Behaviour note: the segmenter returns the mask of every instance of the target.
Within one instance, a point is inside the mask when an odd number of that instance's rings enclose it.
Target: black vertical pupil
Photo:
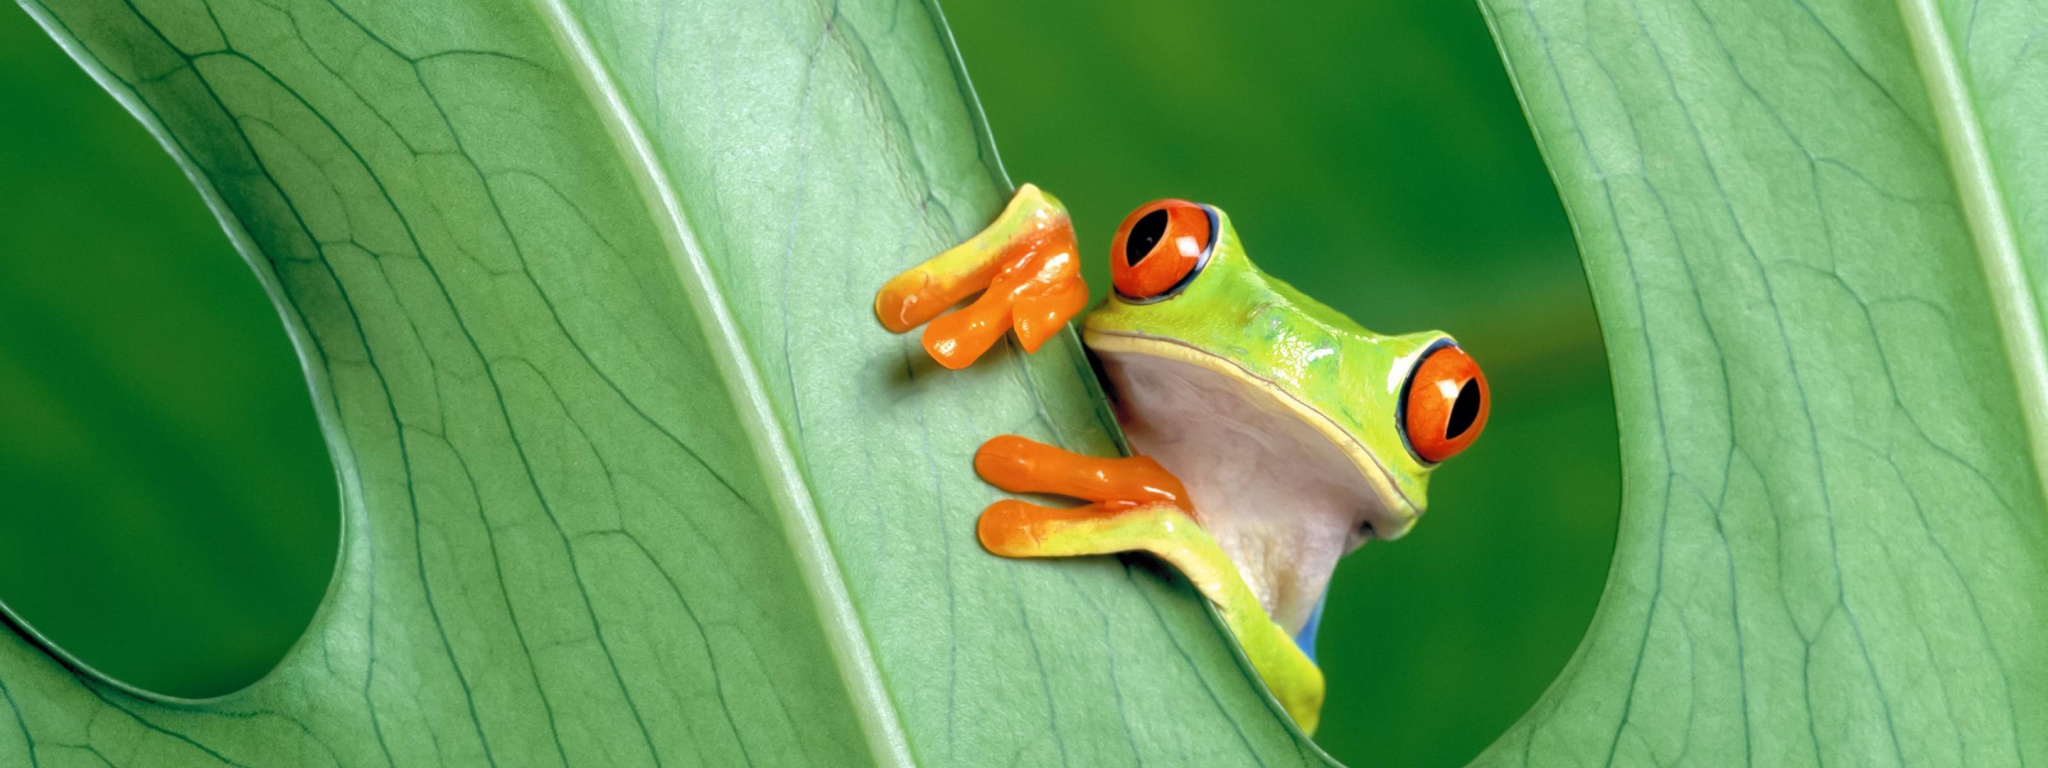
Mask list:
[[[1132,229],[1127,239],[1125,253],[1127,265],[1134,266],[1152,251],[1163,237],[1168,221],[1168,213],[1163,209],[1157,209],[1143,216]]]
[[[1463,385],[1454,404],[1445,429],[1445,440],[1453,440],[1467,431],[1476,420],[1479,412],[1481,396],[1476,379],[1470,379]]]

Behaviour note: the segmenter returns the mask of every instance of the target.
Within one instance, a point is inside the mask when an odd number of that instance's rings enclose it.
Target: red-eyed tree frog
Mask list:
[[[1474,361],[1441,331],[1381,336],[1258,269],[1247,257],[1226,213],[1212,206],[1171,199],[1144,204],[1123,221],[1110,250],[1113,292],[1082,320],[1082,342],[1095,357],[1117,418],[1136,456],[1122,458],[1085,457],[1014,435],[994,437],[978,450],[973,466],[985,480],[1009,492],[1057,494],[1090,502],[1075,508],[1049,508],[1013,499],[994,502],[980,517],[976,533],[987,551],[1005,557],[1062,557],[1145,550],[1175,565],[1215,606],[1274,696],[1304,730],[1313,734],[1324,695],[1324,678],[1313,660],[1314,638],[1328,584],[1338,559],[1371,539],[1395,539],[1407,533],[1424,510],[1427,480],[1434,467],[1468,447],[1485,427],[1491,402],[1486,379]],[[969,365],[1012,328],[1029,353],[1087,306],[1070,218],[1059,200],[1026,183],[992,224],[973,238],[895,277],[878,292],[875,309],[885,328],[900,334],[928,322],[922,344],[936,361],[954,370]],[[959,311],[944,313],[978,291],[982,296]]]

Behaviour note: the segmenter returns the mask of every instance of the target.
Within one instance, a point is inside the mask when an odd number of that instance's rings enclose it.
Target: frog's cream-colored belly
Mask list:
[[[1309,619],[1339,559],[1361,542],[1367,522],[1382,518],[1381,500],[1357,466],[1330,439],[1246,376],[1227,375],[1207,367],[1132,350],[1127,342],[1129,337],[1102,339],[1091,334],[1090,343],[1100,360],[1123,429],[1136,453],[1151,456],[1185,483],[1200,520],[1236,564],[1251,589],[1274,620],[1294,635]],[[1174,343],[1147,339],[1139,345]]]

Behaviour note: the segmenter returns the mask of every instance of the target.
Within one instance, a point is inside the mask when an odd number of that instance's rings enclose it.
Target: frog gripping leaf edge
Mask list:
[[[1258,270],[1246,257],[1226,214],[1213,207],[1181,200],[1161,200],[1139,207],[1124,220],[1109,251],[1114,292],[1084,320],[1084,342],[1096,358],[1125,435],[1139,455],[1128,458],[1092,458],[1012,435],[994,437],[976,453],[976,469],[990,483],[1014,493],[1054,493],[1090,502],[1078,508],[1052,508],[1017,500],[998,501],[986,508],[976,529],[984,548],[1004,557],[1033,558],[1147,552],[1175,565],[1211,601],[1265,684],[1304,732],[1315,732],[1326,683],[1313,658],[1316,622],[1337,558],[1373,538],[1399,538],[1422,513],[1428,472],[1478,438],[1492,397],[1475,362],[1441,332],[1382,337]],[[1032,264],[1045,237],[1019,221],[1056,221],[1065,232],[1058,258],[1072,260],[1072,233],[1056,201],[1027,183],[998,220],[970,240],[893,278],[876,296],[877,313],[891,332],[909,331],[900,318],[936,316],[934,302],[905,288],[946,286],[931,293],[957,302],[979,287],[988,291],[967,308],[934,320],[924,344],[948,369],[966,367],[974,358],[955,355],[956,316],[997,318],[1021,282],[1005,274],[1050,272]],[[1002,333],[1000,324],[972,320],[979,334]],[[964,347],[977,353],[991,343],[984,335]]]

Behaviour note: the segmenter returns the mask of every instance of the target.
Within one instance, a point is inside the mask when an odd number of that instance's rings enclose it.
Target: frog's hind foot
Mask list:
[[[1068,212],[1057,199],[1028,183],[1021,186],[1000,216],[976,236],[892,278],[876,295],[876,315],[889,331],[901,334],[929,321],[921,342],[934,359],[950,369],[961,369],[972,363],[1013,327],[1027,352],[1033,352],[1085,307],[1089,290],[1080,275],[1075,240]],[[940,314],[977,292],[983,294],[969,306],[948,314]]]

